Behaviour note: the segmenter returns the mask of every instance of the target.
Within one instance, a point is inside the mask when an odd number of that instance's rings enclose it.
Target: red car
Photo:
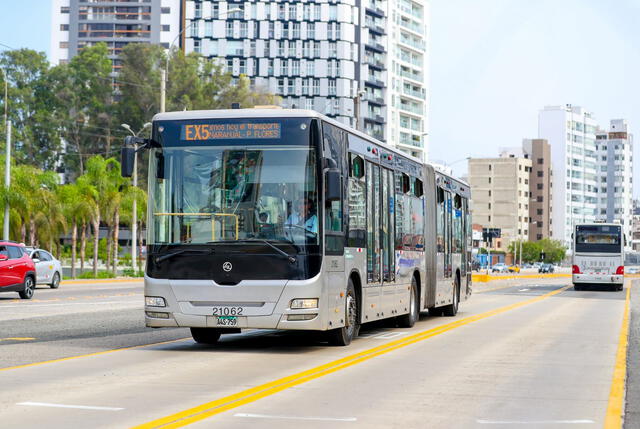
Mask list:
[[[36,271],[34,263],[26,251],[25,246],[14,242],[6,241],[0,241],[0,292],[17,291],[22,299],[31,299],[34,293],[35,287]]]

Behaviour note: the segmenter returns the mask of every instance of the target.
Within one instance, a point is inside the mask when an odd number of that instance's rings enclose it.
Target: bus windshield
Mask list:
[[[591,252],[598,253],[621,253],[621,230],[620,226],[602,225],[579,225],[576,227],[575,248],[575,253],[587,253]]]
[[[150,215],[149,245],[208,244],[242,242],[261,240],[289,242],[298,245],[317,244],[319,232],[315,149],[303,140],[290,144],[249,144],[241,138],[236,142],[225,138],[225,144],[167,146],[150,150],[149,193]]]

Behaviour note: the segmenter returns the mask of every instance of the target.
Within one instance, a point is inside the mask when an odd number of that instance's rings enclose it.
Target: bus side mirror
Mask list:
[[[329,169],[326,173],[326,178],[325,182],[326,186],[325,193],[325,201],[339,201],[341,198],[341,177],[339,169]]]
[[[133,172],[135,151],[135,147],[130,147],[125,145],[121,150],[121,177],[131,177]]]

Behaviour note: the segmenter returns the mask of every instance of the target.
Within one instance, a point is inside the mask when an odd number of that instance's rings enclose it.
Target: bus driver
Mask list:
[[[298,211],[291,214],[285,223],[285,226],[291,225],[295,225],[303,227],[307,230],[317,234],[318,232],[318,221],[311,199],[307,198],[300,199],[297,205]]]

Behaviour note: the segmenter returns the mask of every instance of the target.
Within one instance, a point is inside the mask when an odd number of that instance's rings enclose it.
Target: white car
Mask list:
[[[59,287],[62,276],[62,269],[61,262],[48,252],[44,250],[27,247],[26,249],[29,255],[34,262],[36,269],[36,284],[46,284],[55,289]]]
[[[503,263],[498,263],[494,265],[493,266],[491,270],[493,272],[497,272],[502,273],[509,272],[509,269],[507,265]]]

